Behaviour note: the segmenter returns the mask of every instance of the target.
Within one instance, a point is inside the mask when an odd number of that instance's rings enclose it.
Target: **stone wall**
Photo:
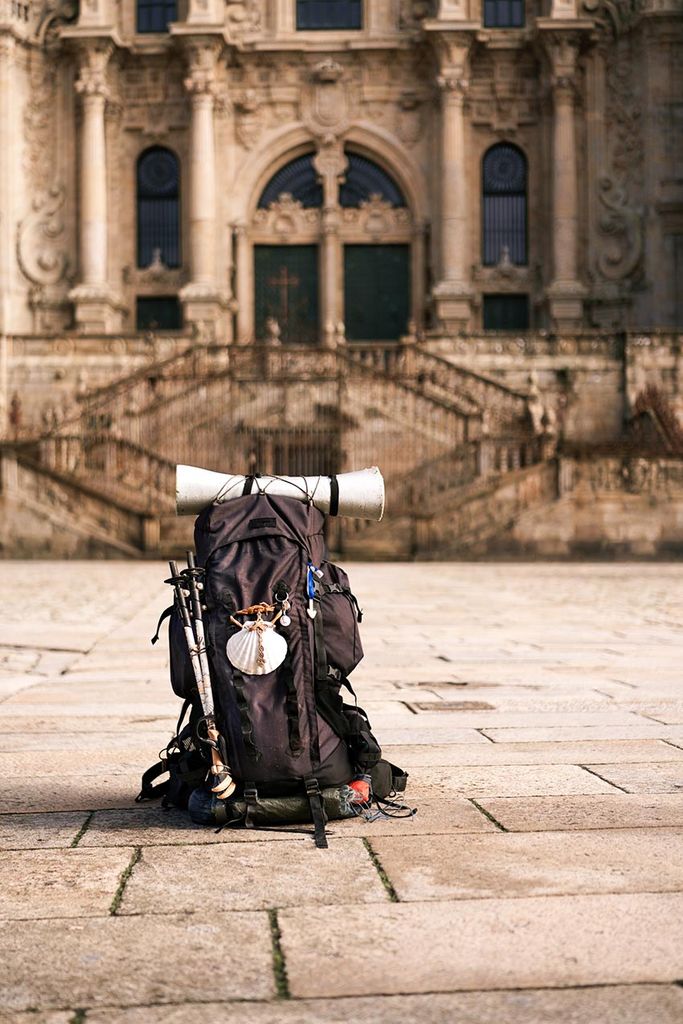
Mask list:
[[[607,557],[670,557],[683,555],[683,465],[678,461],[634,459],[598,459],[581,461],[563,458],[560,469],[558,500],[547,507],[525,510],[515,522],[505,546],[508,551],[538,557],[574,557],[578,558]]]

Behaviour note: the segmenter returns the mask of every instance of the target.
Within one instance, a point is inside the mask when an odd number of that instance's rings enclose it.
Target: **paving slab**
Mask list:
[[[331,999],[292,1000],[261,1004],[252,1002],[154,1007],[143,1007],[125,1010],[93,1010],[88,1013],[87,1024],[204,1024],[210,1020],[237,1021],[241,1024],[679,1024],[683,1016],[683,988],[656,984],[605,987],[486,992],[467,992],[408,996],[358,997]]]
[[[102,715],[103,708],[99,708],[98,716],[80,716],[72,705],[69,714],[42,714],[33,716],[19,715],[4,715],[1,710],[5,705],[0,705],[0,734],[21,735],[32,733],[42,735],[56,733],[85,733],[103,737],[113,734],[149,733],[151,729],[162,738],[172,736],[179,710],[173,703],[164,715],[131,714],[127,715]]]
[[[155,703],[130,704],[120,699],[118,703],[86,703],[79,700],[77,694],[71,695],[73,699],[57,701],[53,703],[27,703],[21,700],[22,694],[20,693],[5,700],[0,707],[0,714],[4,723],[12,725],[15,719],[24,719],[30,709],[39,719],[50,717],[56,719],[73,718],[75,714],[79,719],[87,721],[91,719],[100,720],[102,715],[110,712],[112,717],[124,719],[128,715],[136,719],[165,719],[169,714],[169,699]]]
[[[135,806],[135,798],[140,788],[140,772],[133,774],[106,774],[83,776],[61,777],[48,775],[14,779],[11,785],[0,790],[0,813],[21,812],[91,810],[99,808]]]
[[[400,900],[409,901],[599,893],[672,892],[683,890],[683,829],[627,830],[517,834],[498,832],[494,835],[432,835],[427,843],[419,837],[380,837],[373,841],[373,847]]]
[[[0,849],[12,850],[48,848],[69,848],[89,816],[86,812],[59,812],[44,814],[0,814]]]
[[[469,797],[490,796],[519,796],[603,793],[614,791],[614,787],[577,765],[517,765],[513,772],[506,766],[429,767],[414,771],[411,778],[413,793],[438,791],[445,794],[460,793]]]
[[[361,839],[330,839],[328,849],[322,857],[310,837],[288,840],[275,843],[263,843],[151,848],[145,850],[127,885],[121,905],[120,914],[189,913],[205,911],[208,905],[217,910],[253,910],[292,906],[386,902],[388,895]]]
[[[0,1007],[0,1024],[72,1024],[75,1015],[71,1011],[23,1012],[15,1013],[5,1011]]]
[[[481,728],[484,736],[494,742],[561,742],[657,739],[683,742],[683,728],[650,722],[644,718],[630,725],[577,725],[557,727],[540,727],[536,726],[507,728]]]
[[[670,983],[683,975],[683,894],[652,894],[561,896],[376,905],[371,916],[364,907],[339,907],[332,916],[320,908],[282,910],[279,917],[291,993],[297,997],[390,994],[399,978],[404,993],[488,989],[508,989],[605,984]],[[353,935],[363,935],[362,943],[348,942]]]
[[[134,746],[129,738],[128,747],[110,747],[105,739],[100,739],[99,744],[87,751],[77,749],[79,755],[75,756],[74,750],[42,750],[39,759],[34,751],[0,752],[0,777],[25,776],[33,773],[38,763],[42,772],[49,771],[61,777],[86,776],[97,774],[137,774],[141,776],[144,770],[158,759],[160,741],[154,746],[146,743],[138,747]],[[683,751],[679,752],[683,758]]]
[[[235,912],[188,916],[110,917],[78,920],[28,921],[19,928],[5,928],[0,935],[0,983],[5,1010],[48,1009],[99,1006],[119,1007],[180,1002],[192,991],[210,993],[212,998],[221,1001],[240,999],[267,999],[274,996],[270,927],[265,912]]]
[[[0,853],[0,874],[3,879],[3,889],[0,904],[0,920],[18,920],[101,916],[107,914],[120,882],[121,874],[130,862],[133,849],[125,847],[98,851],[73,849],[61,850],[29,850]]]
[[[393,762],[407,769],[414,768],[448,766],[563,764],[581,765],[607,763],[630,763],[660,761],[683,761],[683,750],[659,740],[616,741],[587,741],[571,743],[492,743],[485,746],[469,744],[391,745],[383,744],[384,755]],[[6,756],[10,765],[9,755],[0,755],[0,766]]]
[[[493,742],[474,728],[460,728],[456,725],[443,722],[442,727],[435,727],[420,725],[399,726],[395,724],[376,726],[372,723],[382,745],[412,745],[447,744],[451,743],[489,745]],[[412,716],[411,721],[416,722],[418,716]]]
[[[653,762],[648,764],[614,764],[586,765],[606,780],[628,792],[641,793],[666,793],[679,792],[683,794],[683,764],[670,762],[658,763]]]
[[[632,727],[648,721],[632,711],[623,711],[616,709],[594,712],[542,712],[528,711],[520,712],[499,710],[465,711],[422,711],[412,717],[413,727],[432,726],[440,729],[451,718],[455,727],[481,729],[488,733],[493,729],[540,727],[546,728],[590,726]],[[393,725],[399,727],[406,726],[407,716],[412,716],[406,707],[405,712],[388,710],[369,716],[373,725],[389,727]]]
[[[145,750],[150,762],[149,751],[153,758],[157,756],[161,745],[171,737],[171,729],[161,733],[153,725],[151,732],[136,731],[133,736],[125,732],[90,733],[65,731],[45,733],[3,733],[1,742],[4,754],[37,751],[69,751],[79,759],[87,760],[88,752],[99,751],[104,746],[111,750],[128,750],[134,747]]]
[[[509,831],[561,831],[577,829],[605,829],[670,827],[683,827],[683,794],[661,794],[653,795],[627,794],[616,791],[610,795],[576,796],[558,798],[538,796],[522,800],[513,798],[481,798],[481,806]]]

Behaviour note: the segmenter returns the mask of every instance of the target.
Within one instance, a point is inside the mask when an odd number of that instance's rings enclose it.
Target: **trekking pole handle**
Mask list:
[[[182,578],[179,573],[177,563],[171,559],[169,566],[171,573],[171,580],[166,581],[172,583],[184,628],[191,628],[191,622],[189,609],[186,595],[182,587]]]

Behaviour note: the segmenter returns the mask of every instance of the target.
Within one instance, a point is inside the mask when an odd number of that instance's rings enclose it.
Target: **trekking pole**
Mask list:
[[[201,740],[210,746],[212,763],[210,770],[216,784],[212,789],[219,799],[226,799],[235,791],[235,785],[228,767],[223,763],[218,745],[219,736],[215,723],[213,699],[207,661],[200,601],[195,577],[179,574],[176,561],[170,561],[171,579],[166,582],[173,584],[194,675],[202,706],[207,735],[206,739],[200,736]],[[188,582],[194,610],[194,626],[184,587]],[[206,668],[202,663],[202,651]]]

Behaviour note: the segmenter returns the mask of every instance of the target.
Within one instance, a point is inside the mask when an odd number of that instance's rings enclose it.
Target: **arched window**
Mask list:
[[[340,207],[349,208],[358,207],[362,201],[368,200],[373,194],[377,194],[385,201],[396,207],[406,207],[405,199],[395,181],[378,165],[366,157],[347,151],[346,155],[348,163],[344,181],[341,186],[339,196]]]
[[[524,0],[484,0],[483,22],[485,27],[500,28],[513,28],[522,27],[525,22]]]
[[[517,265],[525,265],[527,261],[527,165],[525,156],[518,148],[506,143],[493,146],[486,152],[483,162],[483,231],[482,261],[484,265],[492,266],[506,260]]]
[[[323,196],[322,187],[319,182],[317,173],[313,165],[313,154],[307,154],[291,161],[274,174],[263,191],[258,203],[259,208],[266,209],[284,193],[290,194],[294,200],[300,201],[305,208],[322,207]]]
[[[176,0],[137,0],[137,33],[164,33],[168,31],[168,24],[177,19]]]
[[[141,153],[137,165],[137,266],[143,269],[154,262],[160,262],[169,267],[177,267],[181,264],[180,241],[180,174],[178,158],[173,152],[163,147],[153,147]]]

